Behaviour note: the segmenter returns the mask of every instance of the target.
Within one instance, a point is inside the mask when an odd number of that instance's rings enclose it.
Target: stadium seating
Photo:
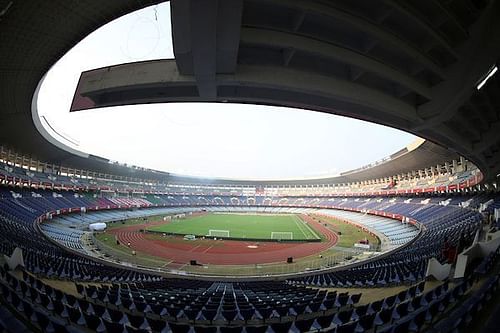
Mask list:
[[[195,187],[191,185],[158,183],[152,183],[145,181],[127,181],[110,178],[96,178],[90,179],[73,176],[59,175],[29,170],[13,165],[0,162],[0,183],[12,184],[25,184],[68,189],[73,190],[96,190],[117,191],[123,193],[133,192],[142,193],[149,193],[150,197],[155,195],[151,193],[166,193],[182,195],[206,195],[213,194],[238,197],[247,195],[249,188],[235,185],[228,191],[223,185],[221,189],[214,185],[199,185]],[[342,196],[348,194],[373,196],[375,192],[380,194],[384,191],[391,191],[385,194],[403,193],[407,190],[419,192],[432,188],[434,193],[449,188],[457,188],[471,181],[476,182],[479,172],[475,166],[470,165],[464,170],[460,169],[436,172],[423,174],[419,173],[400,179],[396,182],[390,180],[390,178],[362,183],[357,182],[332,186],[304,187],[300,186],[280,187],[267,187],[258,193],[256,186],[252,190],[254,195],[277,196],[304,196],[315,195],[319,196],[330,195]]]
[[[489,195],[394,197],[259,197],[212,195],[163,194],[107,197],[93,193],[81,194],[69,191],[0,188],[0,251],[9,256],[16,247],[23,250],[25,263],[24,279],[18,280],[3,269],[1,297],[44,331],[78,331],[82,328],[98,331],[133,331],[258,332],[314,331],[359,332],[375,330],[379,332],[417,331],[429,324],[444,332],[450,326],[432,323],[457,300],[461,300],[474,281],[487,274],[497,259],[498,251],[491,255],[475,269],[474,275],[451,287],[445,284],[425,293],[420,282],[424,279],[428,259],[435,257],[444,263],[447,259],[441,251],[444,240],[455,246],[462,239],[470,243],[482,221],[482,216],[476,209],[493,210],[499,201],[496,196]],[[295,277],[279,282],[234,282],[173,279],[95,260],[84,255],[81,238],[85,227],[90,223],[100,221],[114,221],[158,214],[195,211],[202,209],[214,211],[250,211],[261,210],[269,212],[292,211],[299,213],[312,212],[356,221],[387,237],[393,247],[389,254],[351,267]],[[464,314],[472,317],[498,286],[498,279],[493,278],[462,307],[451,312],[448,324],[452,327],[466,327],[470,322]],[[320,288],[366,287],[381,287],[408,284],[405,291],[368,304],[358,305],[361,294],[326,291]],[[77,284],[77,297],[55,290],[36,277],[98,283],[109,283],[95,287]],[[416,222],[416,226],[367,214],[380,211],[389,216],[405,216]],[[38,224],[41,218],[53,217]]]
[[[308,331],[363,332],[367,331],[388,332],[417,332],[430,327],[436,332],[449,332],[459,327],[466,327],[481,306],[490,300],[499,283],[498,275],[488,279],[472,296],[466,297],[474,283],[474,276],[452,285],[446,282],[426,291],[424,283],[416,284],[394,295],[390,295],[382,299],[359,305],[361,294],[350,294],[295,286],[280,282],[253,282],[237,283],[171,279],[154,282],[142,282],[96,286],[77,285],[78,295],[71,295],[48,285],[30,274],[24,272],[21,280],[0,268],[0,296],[34,325],[48,332],[76,332],[83,328],[99,332],[131,331],[150,332],[182,331],[261,332],[304,332]],[[455,303],[465,300],[462,307],[454,307]]]
[[[473,236],[481,220],[480,215],[476,212],[451,205],[424,204],[409,202],[404,198],[319,198],[307,197],[305,198],[293,198],[293,202],[286,204],[291,206],[328,207],[340,209],[371,210],[410,217],[425,227],[425,232],[416,240],[402,250],[392,254],[388,257],[354,268],[348,272],[334,272],[307,278],[303,283],[317,285],[339,286],[352,285],[384,285],[418,281],[423,276],[427,260],[433,256],[444,260],[441,255],[441,247],[445,236],[452,245],[456,244],[461,235],[469,239]],[[9,220],[2,227],[21,225],[37,236],[39,245],[49,246],[48,242],[35,229],[32,222],[38,217],[51,212],[64,211],[69,212],[72,208],[76,209],[74,200],[78,199],[71,193],[59,193],[48,191],[11,193],[10,197],[4,193],[0,202],[3,218]],[[165,207],[185,206],[196,207],[204,204],[231,206],[231,197],[219,196],[194,197],[188,196],[158,195],[157,203],[160,199]],[[395,245],[408,244],[416,235],[417,231],[406,225],[385,226],[379,223],[376,229],[389,236]],[[57,228],[60,222],[41,227],[45,232],[53,236],[56,240],[65,244],[74,249],[81,249],[79,242],[80,234],[69,230],[63,227]],[[124,210],[121,214],[106,210],[103,214],[107,214],[106,219],[93,219],[93,214],[85,214],[85,218],[79,223],[102,220],[116,220],[159,213],[155,209],[150,208],[139,211]],[[125,209],[137,204],[148,208],[157,205],[143,199],[123,199],[112,201],[116,208],[123,204]],[[108,208],[106,198],[94,198],[93,202],[86,197],[89,208],[93,207]],[[34,259],[28,261],[28,265],[39,271],[40,267]],[[23,244],[22,249],[30,250],[21,240],[10,246],[10,251],[18,244]],[[64,251],[55,247],[51,251],[64,255]],[[60,221],[68,221],[68,217],[62,216]],[[50,269],[49,275],[53,275],[54,271]],[[70,274],[79,274],[73,270]],[[73,216],[73,220],[81,218]],[[248,201],[248,197],[241,200]],[[372,222],[366,221],[368,226]],[[260,205],[257,199],[255,204]]]

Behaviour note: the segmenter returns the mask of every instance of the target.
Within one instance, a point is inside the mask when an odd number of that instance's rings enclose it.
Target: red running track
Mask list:
[[[270,263],[284,261],[288,257],[300,258],[316,254],[334,246],[338,240],[338,236],[333,232],[307,215],[301,215],[302,219],[315,229],[319,233],[324,235],[326,240],[321,242],[288,243],[270,242],[255,242],[228,240],[221,240],[215,241],[211,240],[183,241],[169,242],[167,238],[163,240],[154,239],[149,235],[138,231],[153,224],[129,226],[108,231],[117,237],[121,244],[130,243],[130,247],[134,250],[177,263],[187,263],[191,260],[196,260],[200,263],[204,264],[227,265],[242,265]],[[248,245],[257,245],[257,248],[249,248]],[[160,224],[165,222],[156,222]]]

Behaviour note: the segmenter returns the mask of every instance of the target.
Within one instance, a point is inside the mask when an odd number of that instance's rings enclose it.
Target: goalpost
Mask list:
[[[210,229],[208,235],[208,236],[215,237],[230,237],[230,233],[229,230],[220,230]]]
[[[271,232],[271,239],[282,240],[293,240],[293,232]]]

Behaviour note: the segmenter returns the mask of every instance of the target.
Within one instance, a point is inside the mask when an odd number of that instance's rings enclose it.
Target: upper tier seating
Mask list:
[[[192,185],[172,184],[142,180],[129,181],[119,180],[112,177],[102,178],[84,178],[48,172],[39,172],[0,162],[0,184],[3,178],[5,183],[12,183],[33,184],[45,186],[65,187],[74,190],[109,190],[113,192],[127,192],[168,193],[178,195],[188,194],[205,196],[217,193],[224,196],[233,195],[237,196],[248,195],[250,190],[254,195],[261,194],[272,196],[297,196],[320,195],[344,195],[348,193],[365,193],[388,190],[394,191],[399,190],[409,190],[417,188],[424,189],[431,187],[441,187],[434,191],[440,191],[448,186],[456,187],[460,184],[465,184],[469,181],[477,182],[478,170],[472,164],[464,170],[460,168],[453,172],[451,169],[422,174],[407,175],[403,178],[397,176],[380,180],[365,182],[355,182],[347,184],[324,185],[312,187],[306,186],[286,186],[261,188],[255,187],[251,189],[246,186],[233,185],[230,191],[225,185],[201,185],[193,187]]]
[[[458,205],[467,201],[475,208],[490,197],[449,198],[445,197],[417,198],[361,198],[287,197],[283,198],[218,196],[157,195],[150,201],[147,195],[135,198],[108,198],[64,192],[34,190],[16,191],[3,189],[0,193],[0,253],[10,254],[16,246],[23,250],[27,273],[20,282],[1,269],[1,296],[45,331],[79,331],[83,328],[98,331],[193,331],[198,332],[227,331],[298,332],[310,330],[334,330],[338,332],[362,332],[376,328],[378,332],[417,330],[441,313],[469,290],[473,280],[468,279],[452,287],[444,285],[424,293],[422,285],[416,286],[423,279],[428,259],[434,257],[444,261],[441,250],[444,240],[455,246],[461,237],[469,243],[480,224],[481,216],[478,212]],[[380,222],[379,228],[396,241],[406,239],[406,245],[388,255],[345,270],[314,274],[307,277],[291,278],[284,282],[231,283],[222,281],[212,282],[194,280],[188,283],[184,280],[165,278],[122,267],[115,267],[69,252],[47,240],[38,230],[34,222],[39,217],[51,212],[98,208],[105,209],[101,214],[110,220],[128,218],[142,214],[155,214],[155,206],[167,206],[159,209],[183,211],[201,206],[213,209],[226,209],[231,204],[245,211],[249,203],[253,205],[289,205],[289,209],[308,210],[300,207],[316,207],[323,213],[333,212],[326,207],[362,211],[370,210],[406,216],[418,222],[424,230],[418,238],[410,240],[415,231],[400,223],[401,228]],[[360,295],[321,291],[311,287],[385,286],[403,283],[414,285],[403,292],[366,305],[358,306]],[[59,242],[72,249],[79,250],[81,232],[63,225],[93,221],[94,214],[74,215],[59,215],[57,223],[47,223],[41,228]],[[112,282],[100,287],[78,285],[79,298],[52,289],[30,275],[78,281]],[[482,274],[488,271],[498,256],[492,256],[473,273]],[[119,205],[132,206],[138,203],[149,207],[141,210],[112,210]],[[376,221],[370,215],[366,215],[367,226]],[[489,287],[498,286],[498,280],[492,280]],[[342,216],[348,217],[349,212],[335,211]],[[465,325],[457,319],[458,325]],[[243,325],[251,327],[244,330]]]

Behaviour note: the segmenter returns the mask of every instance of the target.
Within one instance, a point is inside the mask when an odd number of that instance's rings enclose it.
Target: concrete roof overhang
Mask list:
[[[235,0],[203,1],[173,0],[171,4],[175,59],[119,65],[82,74],[78,94],[91,100],[91,107],[151,102],[186,101],[235,102],[291,106],[363,119],[405,130],[444,146],[453,154],[461,154],[479,166],[487,180],[493,180],[500,171],[500,86],[497,74],[478,92],[475,86],[500,57],[500,1],[434,0],[379,1],[347,0],[331,1]],[[78,1],[70,6],[63,2],[8,1],[0,0],[0,143],[38,159],[62,165],[139,178],[165,178],[168,174],[120,167],[98,157],[72,153],[49,142],[37,131],[31,110],[32,99],[44,74],[64,53],[94,30],[118,17],[157,2],[129,0],[117,2]]]

